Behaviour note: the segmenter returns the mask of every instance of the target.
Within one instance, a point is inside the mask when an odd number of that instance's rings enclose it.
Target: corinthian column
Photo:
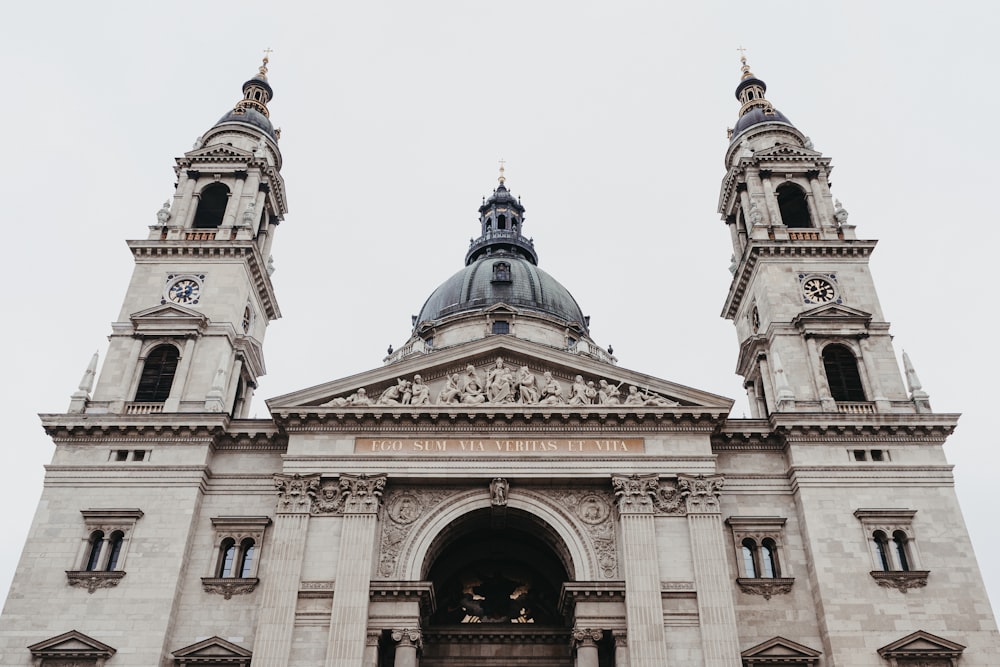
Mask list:
[[[631,667],[667,667],[666,646],[657,555],[658,551],[655,532],[655,514],[657,510],[654,499],[659,488],[658,475],[640,475],[623,476],[613,475],[612,482],[618,504],[625,575],[625,600],[628,628]]]
[[[386,480],[386,475],[344,475],[340,477],[342,524],[337,574],[332,608],[326,667],[356,667],[362,663],[365,649],[368,620],[369,592],[377,524],[377,517]]]
[[[253,660],[255,667],[285,667],[289,661],[293,627],[312,498],[319,485],[320,475],[292,475],[276,474],[274,478],[278,499],[274,528],[268,539],[268,552],[260,567],[261,591],[260,616],[253,646]]]
[[[705,667],[728,667],[741,664],[736,618],[732,593],[733,587],[727,566],[728,550],[725,543],[718,496],[725,479],[721,476],[693,476],[678,475],[678,487],[686,503],[692,553]]]

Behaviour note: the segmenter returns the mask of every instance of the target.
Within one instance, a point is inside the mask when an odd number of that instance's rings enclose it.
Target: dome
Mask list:
[[[277,142],[277,138],[273,126],[268,117],[252,108],[245,109],[237,108],[226,113],[216,124],[216,126],[231,122],[242,123],[251,125],[264,132]]]
[[[760,107],[755,107],[748,111],[738,119],[733,129],[733,140],[742,132],[755,125],[763,123],[783,123],[791,126],[793,124],[782,113],[773,107],[768,111]]]
[[[480,258],[450,277],[429,296],[416,320],[416,324],[440,319],[463,312],[476,312],[502,302],[516,308],[551,316],[587,331],[586,320],[579,306],[569,291],[556,280],[527,259],[516,255],[494,253]],[[503,269],[502,264],[507,264],[507,272]]]

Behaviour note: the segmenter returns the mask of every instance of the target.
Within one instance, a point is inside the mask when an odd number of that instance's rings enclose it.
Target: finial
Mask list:
[[[741,54],[740,60],[742,64],[741,68],[742,74],[742,79],[746,79],[754,77],[754,76],[749,67],[745,53],[746,53],[746,49],[741,46],[737,49]]]
[[[505,178],[504,174],[505,166],[505,160],[501,158],[499,161],[500,166],[499,170],[499,174],[498,181],[502,186],[505,182]]]
[[[264,50],[264,56],[260,67],[258,73],[258,77],[264,80],[268,79],[266,76],[268,71],[267,66],[269,62],[269,55],[274,51],[269,47]]]

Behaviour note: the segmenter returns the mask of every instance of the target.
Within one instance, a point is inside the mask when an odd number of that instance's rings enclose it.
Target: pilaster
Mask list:
[[[289,659],[301,573],[310,513],[311,499],[319,485],[320,475],[292,475],[276,474],[273,479],[278,492],[278,501],[274,527],[268,546],[268,557],[261,565],[261,592],[260,615],[253,648],[253,662],[255,667],[286,667]]]
[[[386,482],[386,475],[344,475],[340,477],[342,524],[337,576],[332,608],[326,667],[355,667],[362,663],[365,652],[368,621],[369,591],[373,564],[378,517],[383,492]]]
[[[617,498],[621,533],[626,595],[625,599],[626,613],[631,642],[630,655],[632,667],[667,667],[666,640],[663,619],[655,527],[656,506],[653,501],[659,487],[658,475],[612,476],[612,483]]]
[[[678,475],[678,488],[686,504],[689,530],[692,551],[703,654],[705,667],[730,667],[741,664],[741,656],[737,638],[738,634],[730,573],[727,565],[729,561],[718,497],[724,482],[723,476],[693,476]]]

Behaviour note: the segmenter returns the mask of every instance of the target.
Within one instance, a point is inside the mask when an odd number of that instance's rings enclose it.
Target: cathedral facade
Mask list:
[[[721,312],[736,325],[738,373],[744,378],[752,415],[734,420],[731,399],[620,367],[611,349],[597,345],[575,297],[539,266],[534,243],[523,231],[525,209],[503,178],[478,209],[480,227],[457,271],[427,298],[406,341],[371,371],[267,400],[269,419],[248,419],[253,392],[264,370],[265,329],[281,315],[270,277],[271,244],[287,209],[278,132],[271,125],[266,60],[237,103],[176,162],[176,190],[142,240],[129,241],[136,265],[100,371],[95,357],[65,413],[41,415],[56,448],[30,534],[0,621],[0,664],[21,666],[488,667],[985,666],[1000,664],[1000,639],[941,448],[959,417],[935,412],[905,354],[901,370],[867,264],[876,242],[859,238],[829,186],[830,161],[765,97],[765,85],[745,64],[736,92],[740,107],[727,152],[718,208],[732,235],[733,278]]]

